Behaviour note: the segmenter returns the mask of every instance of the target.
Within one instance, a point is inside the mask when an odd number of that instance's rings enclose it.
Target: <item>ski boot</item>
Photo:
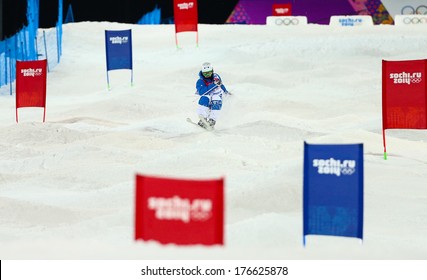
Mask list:
[[[203,128],[205,129],[209,128],[206,126],[209,124],[207,120],[204,118],[200,117],[200,119],[198,123],[197,124]]]
[[[208,119],[207,121],[209,125],[211,128],[212,129],[213,129],[216,123],[216,121],[212,119]]]

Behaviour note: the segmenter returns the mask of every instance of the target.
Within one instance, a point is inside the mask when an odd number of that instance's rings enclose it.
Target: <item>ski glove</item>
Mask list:
[[[221,86],[222,84],[221,80],[219,78],[215,77],[214,80],[214,84],[218,86]]]

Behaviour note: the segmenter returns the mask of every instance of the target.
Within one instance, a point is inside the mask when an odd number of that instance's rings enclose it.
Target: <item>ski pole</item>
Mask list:
[[[213,90],[219,87],[217,86],[219,85],[215,85],[215,86],[206,92],[199,96],[202,96],[206,95]]]

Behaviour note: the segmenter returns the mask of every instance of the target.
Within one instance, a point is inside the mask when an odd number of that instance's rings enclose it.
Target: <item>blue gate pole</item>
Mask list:
[[[133,88],[133,69],[132,67],[131,74],[131,85]]]
[[[108,91],[110,91],[110,87],[109,76],[108,70],[106,71],[107,77],[107,81]]]
[[[59,40],[59,36],[58,27],[57,25],[55,29],[56,31],[57,47],[57,52],[58,62],[59,65],[60,61],[60,54],[59,47],[60,49],[59,43],[60,45]]]
[[[47,51],[46,40],[45,31],[43,31],[43,35],[45,48],[45,52],[47,63],[48,72],[50,72],[49,67],[49,63]]]
[[[11,49],[9,49],[9,77],[10,91],[10,95],[12,95],[12,64]]]
[[[38,60],[38,48],[37,35],[36,35],[34,40],[35,40],[36,55],[36,60]]]
[[[21,59],[22,61],[26,61],[28,60],[26,54],[25,56],[24,41],[21,41],[21,50],[22,48]]]

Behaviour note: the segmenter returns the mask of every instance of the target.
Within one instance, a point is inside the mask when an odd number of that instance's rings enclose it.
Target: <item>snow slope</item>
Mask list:
[[[290,28],[269,26],[225,25],[199,25],[199,47],[195,47],[195,33],[179,33],[180,49],[175,48],[174,25],[150,26],[100,22],[85,22],[64,25],[62,62],[48,75],[46,123],[42,123],[42,110],[38,108],[19,109],[20,122],[15,124],[15,101],[5,86],[0,92],[0,259],[427,259],[427,131],[418,130],[387,130],[388,161],[382,159],[381,60],[426,59],[427,27],[378,26],[355,28],[337,28],[315,25]],[[155,242],[133,242],[134,185],[136,173],[179,178],[225,178],[225,247],[192,247],[162,246]],[[302,207],[303,141],[311,143],[363,143],[365,155],[365,219],[363,244],[357,239],[318,236],[308,236],[306,249],[302,245]],[[196,118],[195,84],[200,65],[209,60],[233,95],[225,99],[222,113],[214,132],[207,132],[186,122],[187,117]],[[134,87],[130,86],[130,70],[110,71],[111,91],[106,88],[104,30],[129,29],[133,31]]]

